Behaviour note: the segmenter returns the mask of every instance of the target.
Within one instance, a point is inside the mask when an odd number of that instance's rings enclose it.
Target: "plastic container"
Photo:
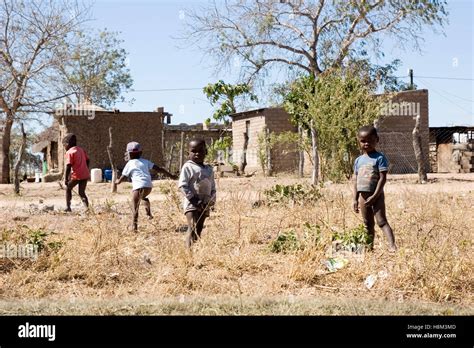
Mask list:
[[[41,172],[36,172],[35,175],[35,183],[37,183],[41,182]]]
[[[108,169],[104,170],[104,177],[106,181],[112,181],[112,177],[113,171],[111,169]]]
[[[94,183],[101,183],[102,181],[102,170],[99,168],[93,168],[91,171],[91,182]]]

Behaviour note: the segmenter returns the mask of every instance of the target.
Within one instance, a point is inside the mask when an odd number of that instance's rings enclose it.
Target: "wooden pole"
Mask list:
[[[14,193],[19,195],[20,191],[20,181],[18,175],[19,169],[24,155],[24,151],[26,146],[26,132],[25,134],[23,123],[21,123],[22,141],[20,146],[18,155],[17,160],[15,164],[14,171]]]
[[[299,165],[298,170],[299,176],[301,179],[304,175],[304,152],[302,146],[302,142],[304,141],[303,134],[303,129],[300,123],[298,126],[298,131],[299,139],[298,139],[300,143],[298,147],[299,159]]]
[[[420,115],[416,116],[415,126],[412,133],[413,137],[413,146],[417,163],[418,169],[418,174],[419,178],[418,182],[422,184],[427,182],[427,176],[423,159],[424,159],[422,146],[421,143],[421,137],[419,127],[420,129]]]
[[[182,165],[183,167],[184,155],[184,132],[181,132],[180,152],[179,163],[179,171],[181,171]]]
[[[247,154],[248,144],[249,140],[248,131],[247,131],[243,133],[244,137],[244,140],[243,151],[241,155],[241,161],[239,170],[241,173],[245,173],[245,168],[247,165],[247,159],[246,152]]]
[[[312,176],[312,184],[315,185],[318,183],[319,179],[319,161],[318,154],[317,137],[317,133],[313,123],[312,121],[311,128],[312,152],[313,165]]]
[[[267,174],[268,176],[272,176],[273,174],[273,166],[271,152],[271,148],[272,146],[271,141],[271,137],[270,132],[268,128],[265,129],[266,135],[266,147],[267,167]]]
[[[111,192],[116,194],[117,190],[117,186],[116,184],[117,176],[117,172],[115,163],[113,159],[113,144],[112,131],[112,127],[109,127],[109,144],[107,147],[107,151],[109,159],[111,165],[112,173]]]

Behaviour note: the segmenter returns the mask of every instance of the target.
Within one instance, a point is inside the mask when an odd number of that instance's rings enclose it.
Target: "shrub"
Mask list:
[[[280,233],[276,239],[270,243],[270,250],[275,253],[286,253],[295,251],[304,250],[308,248],[316,246],[320,243],[321,239],[321,233],[320,226],[306,222],[302,226],[301,230],[303,230],[300,237],[293,228]]]
[[[293,185],[277,185],[270,189],[264,191],[264,194],[269,205],[276,204],[288,203],[295,204],[303,204],[309,202],[314,202],[318,200],[322,196],[318,188],[310,185],[295,184]]]
[[[368,246],[372,245],[373,241],[372,237],[369,235],[367,230],[363,224],[361,224],[351,230],[347,230],[341,233],[339,232],[335,232],[332,237],[332,241],[340,241],[342,245],[354,248],[358,245],[364,245]]]

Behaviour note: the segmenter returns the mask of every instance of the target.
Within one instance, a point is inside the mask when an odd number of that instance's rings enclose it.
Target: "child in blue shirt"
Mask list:
[[[116,181],[117,186],[127,177],[131,179],[132,183],[133,208],[134,208],[132,229],[137,232],[138,225],[137,227],[139,205],[141,200],[144,201],[146,213],[149,219],[152,219],[150,203],[149,199],[146,197],[152,192],[152,183],[150,171],[152,169],[165,175],[173,179],[177,179],[177,177],[148,160],[141,158],[142,148],[140,144],[136,142],[131,142],[127,144],[128,161],[122,172],[120,179]]]
[[[374,216],[378,225],[384,233],[389,243],[389,251],[395,251],[397,249],[393,232],[387,221],[383,189],[386,182],[388,167],[388,161],[384,154],[376,151],[375,147],[379,140],[376,129],[372,126],[365,126],[360,129],[358,133],[358,141],[363,152],[363,154],[356,159],[354,166],[355,181],[354,186],[354,190],[353,209],[357,214],[360,210],[372,244],[374,239],[375,232],[374,227]]]

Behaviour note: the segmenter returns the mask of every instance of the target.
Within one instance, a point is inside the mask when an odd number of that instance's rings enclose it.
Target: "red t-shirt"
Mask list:
[[[71,164],[72,169],[71,172],[71,180],[80,180],[89,179],[90,175],[88,166],[86,161],[89,159],[86,153],[80,146],[75,146],[71,148],[66,152],[66,164]]]

